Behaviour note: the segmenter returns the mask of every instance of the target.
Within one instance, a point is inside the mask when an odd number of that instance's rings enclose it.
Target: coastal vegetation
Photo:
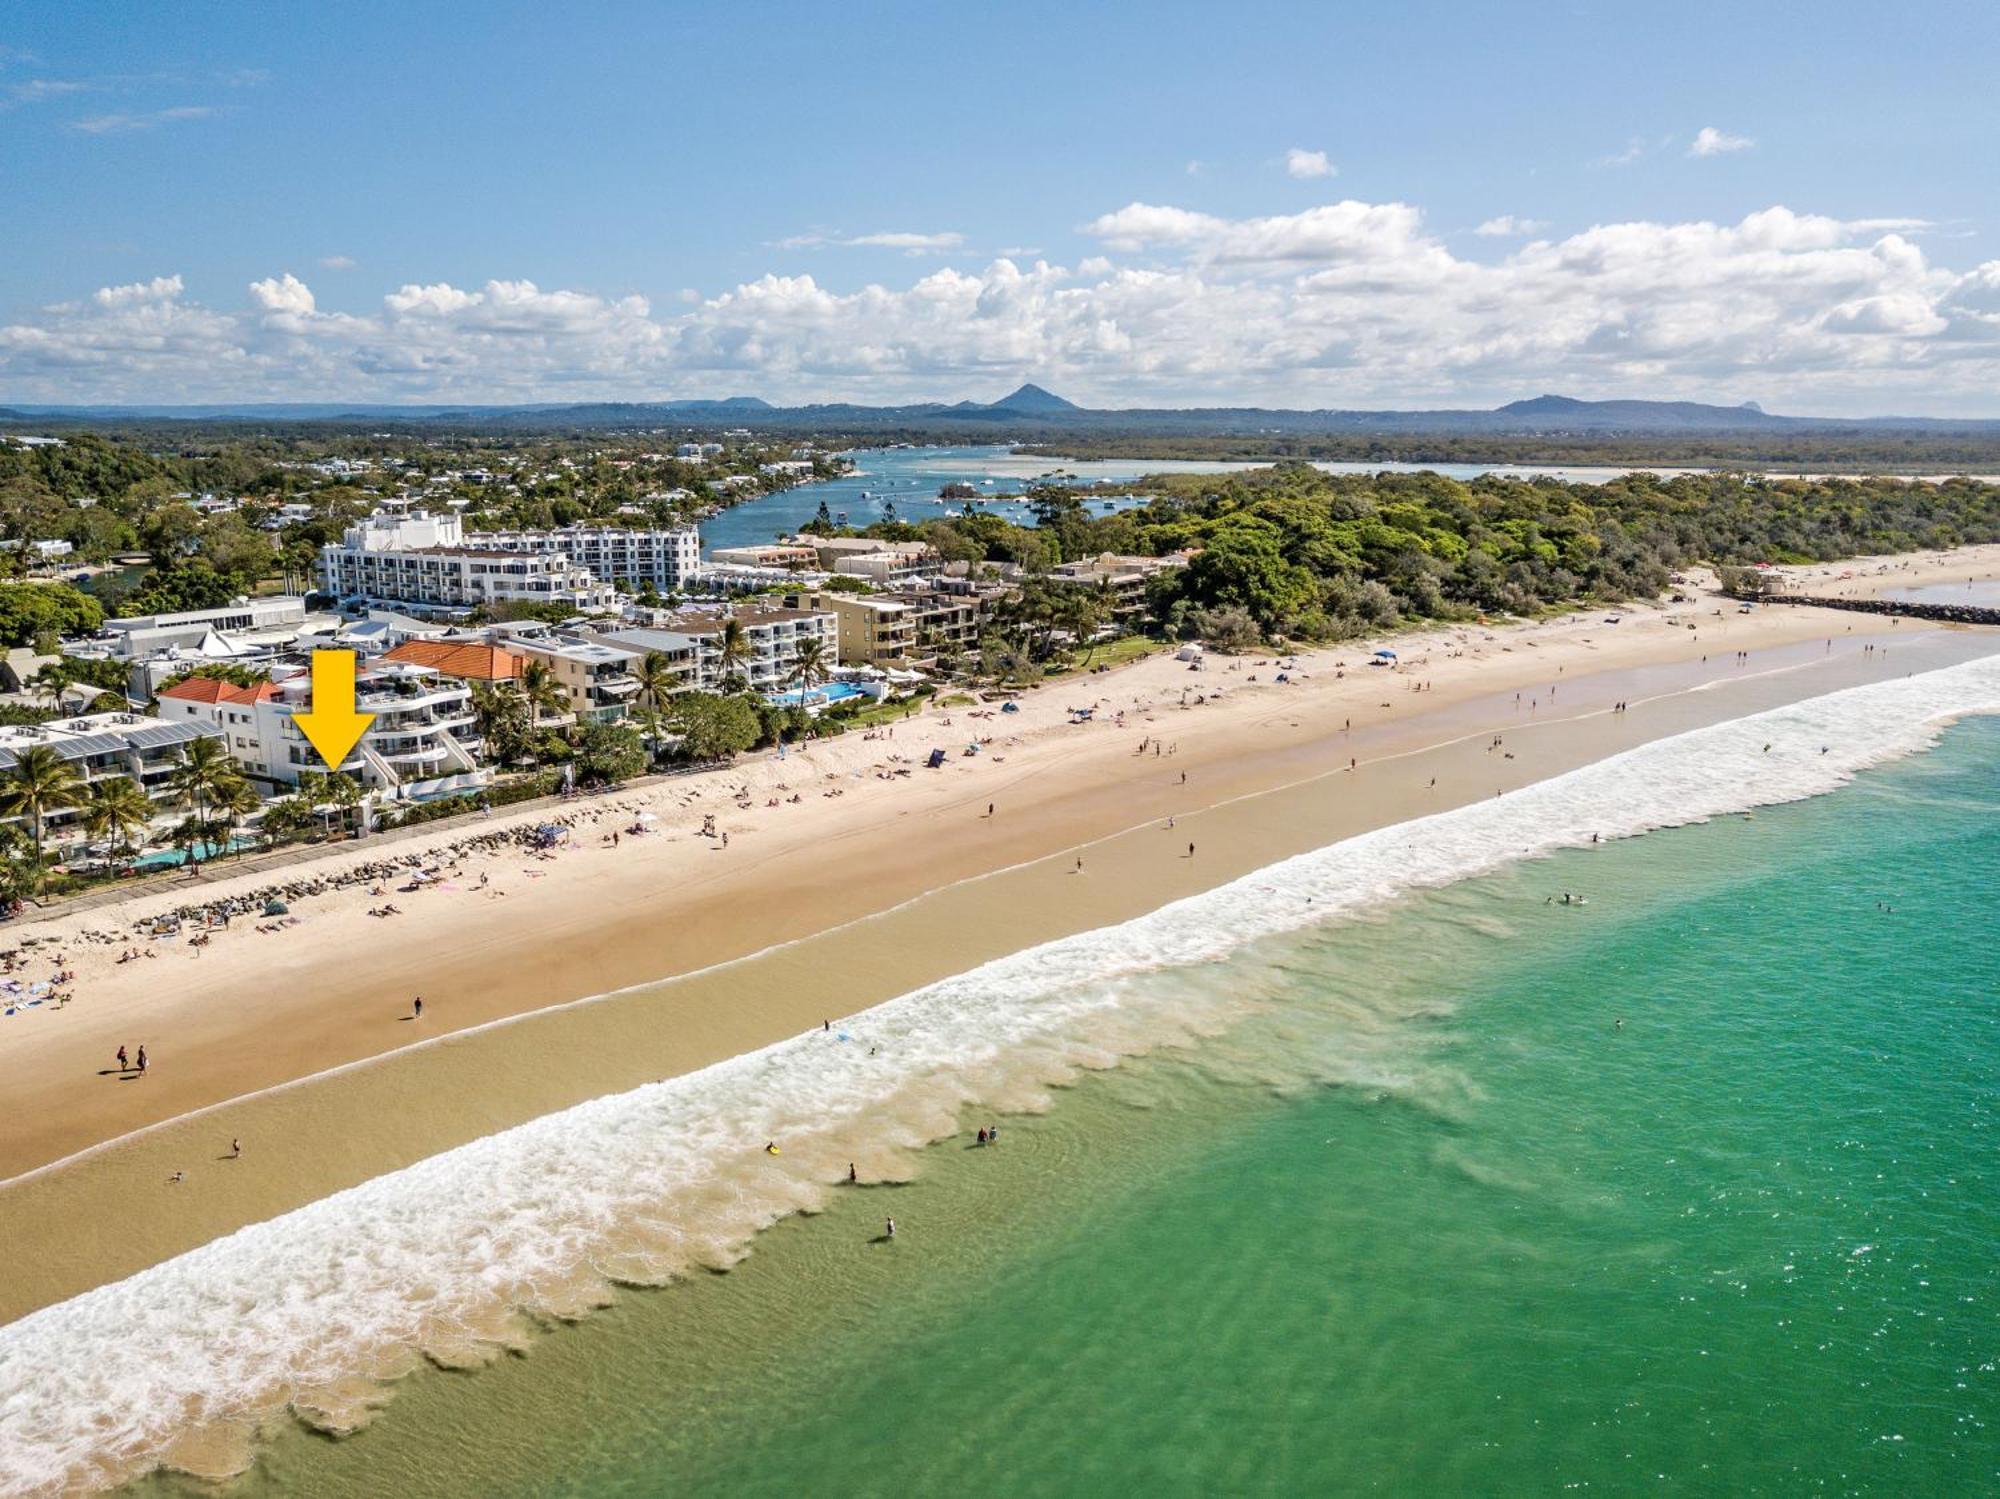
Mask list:
[[[1187,564],[1156,576],[1146,598],[1152,619],[1170,635],[1244,635],[1315,640],[1347,638],[1413,621],[1535,614],[1546,609],[1660,594],[1676,569],[1696,564],[1800,563],[2000,541],[2000,488],[1970,480],[1925,483],[1884,478],[1774,479],[1724,473],[1662,478],[1636,472],[1601,485],[1490,476],[1462,482],[1433,473],[1330,474],[1295,463],[1226,475],[1158,475],[1125,487],[1151,496],[1144,507],[1093,516],[1082,493],[1051,484],[1033,492],[1034,528],[982,514],[873,526],[867,534],[932,543],[948,560],[1017,564],[1027,575],[1019,595],[997,613],[999,644],[1037,659],[1059,640],[1088,638],[1087,590],[1039,586],[1036,577],[1058,563],[1110,553],[1158,557],[1188,552]],[[1057,621],[1057,608],[1079,610],[1074,621]]]

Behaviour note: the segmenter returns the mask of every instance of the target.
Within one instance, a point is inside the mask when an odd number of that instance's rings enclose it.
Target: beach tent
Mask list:
[[[289,909],[285,902],[277,899],[271,899],[264,904],[262,914],[267,917],[283,916],[289,914]]]
[[[942,748],[933,748],[930,752],[927,762],[929,768],[939,768],[945,763],[946,753]]]
[[[1397,654],[1393,650],[1379,649],[1372,653],[1374,664],[1384,664],[1397,660]]]

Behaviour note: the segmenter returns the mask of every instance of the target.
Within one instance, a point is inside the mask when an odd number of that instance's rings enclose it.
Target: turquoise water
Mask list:
[[[1150,473],[1216,473],[1264,466],[1246,462],[1125,459],[1073,460],[1017,455],[1005,445],[860,450],[853,454],[859,473],[759,496],[727,509],[701,524],[705,549],[767,543],[814,519],[822,500],[841,523],[862,528],[890,517],[912,523],[963,510],[963,502],[939,503],[938,489],[949,482],[972,483],[979,491],[978,508],[1019,524],[1033,524],[1026,506],[1016,498],[1038,477],[1060,474],[1080,483],[1122,483]],[[1599,482],[1627,472],[1616,468],[1539,469],[1509,465],[1328,462],[1315,464],[1324,471],[1351,473],[1435,471],[1460,480],[1495,472],[1524,476],[1541,472],[1582,482]],[[1092,500],[1092,514],[1103,515],[1144,503],[1127,495]]]
[[[1548,859],[1153,982],[1190,994],[1224,984],[1253,1011],[1224,1035],[1086,1077],[1042,1115],[1007,1119],[994,1149],[961,1138],[930,1149],[915,1184],[844,1192],[829,1212],[780,1224],[736,1270],[620,1299],[479,1372],[408,1379],[372,1428],[340,1442],[294,1432],[279,1439],[238,1493],[506,1495],[1421,1494],[1972,1494],[2000,1490],[2000,1197],[1993,1112],[2000,1093],[2000,721],[1982,720],[1828,798]]]

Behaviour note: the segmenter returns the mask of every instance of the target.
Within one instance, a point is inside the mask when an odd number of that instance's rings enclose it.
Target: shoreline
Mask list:
[[[1063,854],[982,873],[834,931],[712,970],[518,1015],[225,1107],[259,1126],[240,1161],[216,1152],[215,1119],[173,1121],[9,1188],[4,1233],[22,1276],[167,1260],[0,1333],[17,1388],[42,1394],[10,1416],[25,1491],[109,1487],[156,1463],[208,1480],[244,1471],[273,1417],[337,1435],[359,1428],[418,1364],[472,1369],[616,1298],[618,1285],[658,1285],[738,1263],[771,1224],[824,1206],[853,1160],[865,1185],[902,1183],[921,1173],[927,1147],[986,1118],[1040,1113],[1072,1079],[1160,1049],[1197,1048],[1261,1008],[1258,994],[1203,985],[1200,972],[1255,943],[1385,911],[1404,899],[1557,852],[1831,792],[1861,770],[1919,752],[1965,713],[2000,712],[2000,655],[1989,632],[1943,630],[1766,645],[1742,661],[1655,660],[1560,680],[1560,714],[1505,691],[1470,697],[1386,727],[1360,769],[1289,741],[1293,779],[1257,785],[1162,826],[1144,822],[1091,841],[1082,872]],[[179,1257],[160,1237],[190,1227],[172,1210],[259,1202],[249,1225]],[[164,1185],[157,1170],[178,1159],[186,1182]]]
[[[1365,644],[1300,658],[1296,685],[1277,688],[1245,658],[1195,674],[1160,656],[1105,676],[1057,683],[1030,698],[1016,742],[944,771],[873,784],[808,751],[699,778],[754,789],[747,812],[736,797],[707,799],[737,840],[727,852],[679,827],[603,850],[585,840],[535,883],[513,874],[504,918],[462,889],[403,898],[432,920],[367,918],[365,888],[330,895],[281,940],[234,930],[205,952],[116,967],[73,958],[85,999],[36,1019],[39,1045],[0,1049],[0,1074],[35,1126],[6,1132],[1,1243],[21,1272],[0,1299],[0,1323],[416,1159],[583,1100],[719,1062],[1050,937],[1117,922],[1304,849],[1546,777],[1707,718],[1711,684],[1749,677],[1733,652],[1750,649],[1778,695],[1831,691],[1809,648],[1896,632],[1888,620],[1799,609],[1717,618],[1707,604],[1694,632],[1664,622],[1693,609],[1633,609],[1616,628],[1578,617],[1503,629],[1430,630],[1396,643],[1424,667],[1332,677],[1331,661],[1365,659]],[[97,1076],[109,1035],[136,1025],[189,1028],[141,1085]],[[1127,693],[1161,697],[1150,725],[1135,708],[1121,733],[1062,724],[1065,700]],[[804,762],[865,795],[762,807],[757,798]],[[454,1026],[411,1044],[391,974],[448,1007]],[[1507,698],[1544,677],[1570,691],[1563,716],[1516,721]],[[2000,557],[1952,558],[1879,576],[1891,586],[2000,570]],[[1210,850],[1199,862],[1158,859],[1153,824],[1172,815]],[[1552,742],[1499,767],[1476,748],[1496,725]],[[872,742],[854,733],[819,748],[879,755],[966,728],[930,713],[928,739]],[[647,790],[677,801],[686,823],[704,815],[686,780]],[[1046,866],[1089,853],[1089,874],[1050,889]],[[1184,681],[1225,698],[1184,712],[1166,706]],[[183,1067],[186,1047],[206,1048],[204,1071],[135,1098]],[[1180,752],[1140,758],[1131,747],[1157,727]],[[1407,785],[1416,765],[1436,765],[1442,796]],[[577,810],[624,817],[635,793]],[[247,1141],[244,1160],[210,1165],[232,1137]],[[664,989],[674,990],[676,1025],[658,1024]],[[1611,700],[1633,700],[1633,713],[1607,720]],[[177,1168],[195,1191],[160,1185]],[[662,896],[661,881],[706,874]]]
[[[1073,1079],[1159,1050],[1203,1049],[1264,1008],[1261,993],[1203,979],[1211,965],[1342,922],[1353,958],[1365,961],[1379,921],[1406,899],[1512,869],[1518,896],[1542,894],[1526,862],[1646,833],[1826,795],[1862,771],[1921,752],[1964,715],[2000,713],[2000,656],[1936,635],[1905,647],[1917,669],[1858,676],[1851,692],[1794,659],[1731,682],[1629,700],[1678,712],[1669,733],[1610,734],[1626,716],[1603,707],[1505,735],[1520,751],[1594,732],[1579,771],[1527,779],[1518,796],[1480,798],[1328,844],[1303,836],[1306,850],[1112,925],[1016,951],[867,1011],[830,1036],[817,1025],[704,1070],[604,1096],[417,1162],[26,1320],[0,1336],[17,1398],[2,1398],[23,1492],[109,1486],[154,1463],[213,1480],[245,1470],[273,1418],[338,1436],[368,1423],[402,1377],[424,1363],[471,1370],[620,1298],[617,1287],[666,1284],[737,1264],[776,1222],[832,1204],[851,1160],[868,1187],[906,1182],[923,1171],[930,1145],[990,1118],[1038,1113]],[[724,993],[697,981],[691,996],[674,984],[496,1028],[525,1069],[560,1067],[580,1050],[549,1043],[593,1027],[641,1051],[669,1005]],[[1237,833],[1267,849],[1272,831],[1329,809],[1320,791],[1353,785],[1337,773],[1294,795],[1248,797]],[[1131,869],[1164,863],[1156,829],[1100,847]],[[1067,869],[1028,869],[1016,898],[1072,884]],[[392,1133],[405,1122],[363,1109],[342,1123]],[[1599,895],[1584,864],[1570,863],[1561,883]],[[480,1074],[506,1059],[503,1051],[467,1045]],[[398,1069],[384,1064],[359,1074],[376,1085]],[[893,1210],[925,1223],[915,1197]],[[399,1096],[407,1109],[429,1090],[413,1086]],[[826,978],[824,961],[792,973]]]

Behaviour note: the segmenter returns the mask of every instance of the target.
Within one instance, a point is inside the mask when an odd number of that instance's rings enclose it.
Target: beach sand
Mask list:
[[[0,1090],[12,1106],[0,1137],[0,1322],[455,1145],[583,1100],[735,1056],[1050,937],[1122,921],[1300,851],[1542,779],[1652,738],[1908,670],[1919,638],[1928,664],[1994,650],[1992,632],[1931,630],[1870,615],[1781,607],[1745,614],[1705,594],[1696,604],[1593,611],[1528,625],[1439,629],[1304,654],[1284,686],[1269,655],[1210,659],[1200,672],[1165,655],[1025,693],[1015,715],[936,708],[877,739],[858,735],[573,804],[583,818],[570,847],[543,861],[517,850],[470,858],[435,888],[379,896],[360,886],[299,903],[298,924],[270,934],[241,919],[199,950],[180,939],[86,944],[81,932],[127,929],[142,916],[303,872],[215,879],[15,929],[41,938],[25,977],[62,962],[78,974],[69,1006],[25,1011],[0,1024]],[[1801,571],[1808,591],[1863,590],[2000,576],[2000,547]],[[324,868],[444,844],[443,836],[328,855]],[[116,1071],[115,1050],[146,1044],[152,1065],[144,1077]],[[644,835],[600,842],[644,811],[658,819]],[[1400,653],[1394,669],[1364,665],[1378,643]],[[920,763],[933,745],[948,752],[938,771]],[[708,814],[730,844],[699,835]],[[134,945],[159,957],[116,963]],[[387,899],[405,914],[370,917]]]

